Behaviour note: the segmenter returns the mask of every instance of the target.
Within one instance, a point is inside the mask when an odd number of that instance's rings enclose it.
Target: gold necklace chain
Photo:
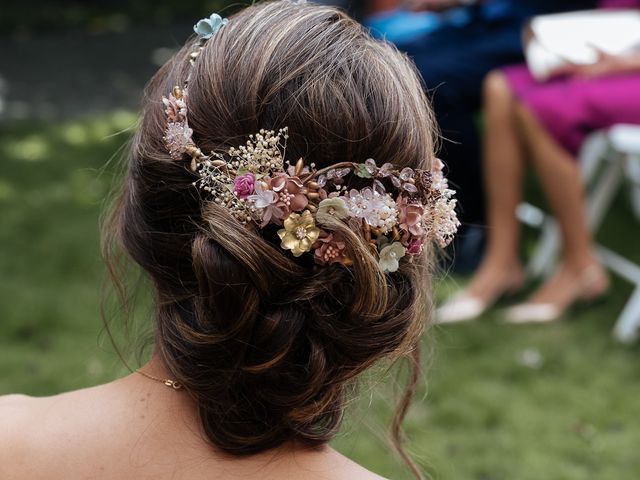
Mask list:
[[[164,379],[156,377],[145,372],[137,368],[136,372],[152,380],[160,382],[167,386],[172,388],[175,390],[180,390],[184,387],[180,383],[174,380],[168,379]]]

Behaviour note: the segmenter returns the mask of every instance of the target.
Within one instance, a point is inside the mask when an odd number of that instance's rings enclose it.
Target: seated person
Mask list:
[[[454,251],[454,264],[458,271],[467,271],[476,267],[482,255],[485,218],[480,142],[476,119],[481,106],[482,83],[487,73],[500,67],[522,61],[523,57],[521,38],[522,27],[528,18],[537,14],[593,8],[595,0],[573,0],[567,1],[545,0],[495,0],[477,1],[451,0],[409,0],[408,4],[415,10],[444,12],[462,6],[470,12],[470,20],[461,24],[444,24],[437,30],[414,40],[397,44],[400,50],[407,52],[416,63],[431,98],[443,138],[440,155],[447,165],[451,182],[457,187],[463,228]]]
[[[484,86],[485,131],[483,164],[488,214],[488,246],[480,267],[466,290],[452,299],[438,311],[439,321],[446,322],[469,320],[478,316],[504,293],[518,289],[523,285],[524,276],[518,253],[520,225],[515,215],[516,207],[522,199],[522,185],[525,162],[529,157],[539,176],[550,205],[559,225],[563,243],[561,263],[555,274],[540,287],[525,304],[513,307],[507,311],[507,319],[514,322],[543,322],[555,320],[576,301],[598,297],[606,291],[608,283],[607,276],[595,253],[585,215],[584,195],[576,154],[588,133],[620,123],[640,124],[640,52],[617,56],[601,54],[598,62],[590,65],[571,65],[562,69],[550,81],[538,82],[532,77],[525,65],[512,66],[489,73]],[[640,6],[640,1],[625,1],[626,6]],[[602,2],[604,8],[613,2]],[[624,2],[614,1],[617,7]]]

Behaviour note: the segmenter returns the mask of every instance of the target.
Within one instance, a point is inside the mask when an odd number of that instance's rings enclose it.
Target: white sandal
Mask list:
[[[480,299],[469,296],[463,292],[455,296],[449,300],[443,305],[436,310],[435,321],[439,324],[455,323],[473,320],[483,314],[488,307],[488,304]]]
[[[562,306],[551,303],[525,303],[508,308],[505,312],[505,320],[509,323],[517,324],[534,323],[546,323],[554,321],[561,317],[572,305],[582,301],[591,301],[601,297],[606,293],[609,283],[608,277],[600,265],[593,265],[585,269],[581,274],[576,284],[576,294],[573,301],[566,306]]]
[[[479,317],[500,299],[507,295],[513,294],[523,286],[525,276],[521,276],[507,288],[497,295],[490,301],[486,301],[470,295],[463,291],[449,299],[440,307],[436,310],[435,319],[435,323],[440,324],[456,323],[474,320]]]
[[[562,315],[563,310],[556,305],[543,303],[524,303],[507,309],[505,313],[505,320],[509,323],[517,324],[530,323],[543,323],[555,321],[557,319]]]

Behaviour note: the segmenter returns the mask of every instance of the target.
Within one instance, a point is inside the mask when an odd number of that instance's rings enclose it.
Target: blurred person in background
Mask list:
[[[596,1],[574,0],[566,1],[544,0],[487,0],[483,1],[465,0],[407,0],[406,6],[415,11],[437,13],[440,17],[454,11],[456,15],[440,22],[438,28],[407,41],[399,40],[395,43],[414,60],[432,97],[433,105],[444,140],[440,154],[447,164],[451,181],[458,188],[461,219],[464,226],[455,248],[454,265],[457,271],[469,271],[474,269],[482,257],[485,217],[482,171],[477,116],[481,106],[482,81],[488,72],[497,68],[522,61],[521,29],[528,18],[537,14],[593,8]]]
[[[640,124],[640,49],[628,54],[615,56],[600,53],[598,62],[587,65],[570,64],[557,70],[549,81],[541,82],[534,79],[526,65],[515,65],[491,72],[484,81],[484,98],[485,124],[483,165],[488,215],[488,245],[480,267],[467,289],[451,298],[437,313],[440,323],[470,320],[477,317],[505,293],[517,290],[524,284],[524,272],[519,257],[520,225],[515,215],[516,207],[521,200],[526,159],[530,159],[539,177],[552,210],[559,224],[563,245],[561,262],[556,272],[533,293],[526,303],[507,309],[506,320],[516,323],[553,321],[576,301],[596,298],[604,294],[608,286],[608,278],[595,253],[586,220],[584,195],[576,155],[586,135],[595,130],[607,128],[617,123]],[[600,1],[600,7],[640,7],[640,0]]]
[[[444,11],[431,11],[427,10],[417,11],[411,10],[408,4],[400,0],[371,0],[362,6],[366,9],[362,22],[371,32],[375,36],[399,45],[409,43],[446,26],[462,26],[472,20],[472,10],[465,5],[450,8]]]

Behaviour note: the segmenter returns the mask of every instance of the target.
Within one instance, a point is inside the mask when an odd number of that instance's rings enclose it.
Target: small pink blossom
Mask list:
[[[423,247],[424,242],[422,238],[416,237],[412,237],[407,243],[406,247],[408,255],[417,255],[421,254]]]
[[[173,93],[170,93],[169,98],[162,96],[162,101],[165,107],[165,112],[167,116],[168,122],[175,123],[185,122],[187,115],[187,107],[185,102],[184,97],[180,98],[176,97]],[[182,94],[186,96],[186,91]]]
[[[350,263],[345,254],[346,243],[341,235],[337,232],[333,232],[319,238],[314,245],[315,250],[314,255],[315,260],[318,264],[323,265],[335,263],[340,263],[347,266]]]
[[[412,236],[423,236],[425,232],[423,224],[424,207],[418,203],[409,203],[405,197],[399,196],[396,201],[399,214],[399,221],[398,221],[400,229]]]
[[[250,172],[243,175],[238,175],[234,180],[234,192],[237,197],[241,199],[245,199],[254,193],[255,183],[255,176]]]
[[[285,174],[281,174],[270,180],[270,188],[278,195],[278,199],[276,205],[284,211],[285,218],[291,212],[301,212],[308,206],[308,198],[302,193],[303,187],[301,180],[297,177],[292,177]]]

